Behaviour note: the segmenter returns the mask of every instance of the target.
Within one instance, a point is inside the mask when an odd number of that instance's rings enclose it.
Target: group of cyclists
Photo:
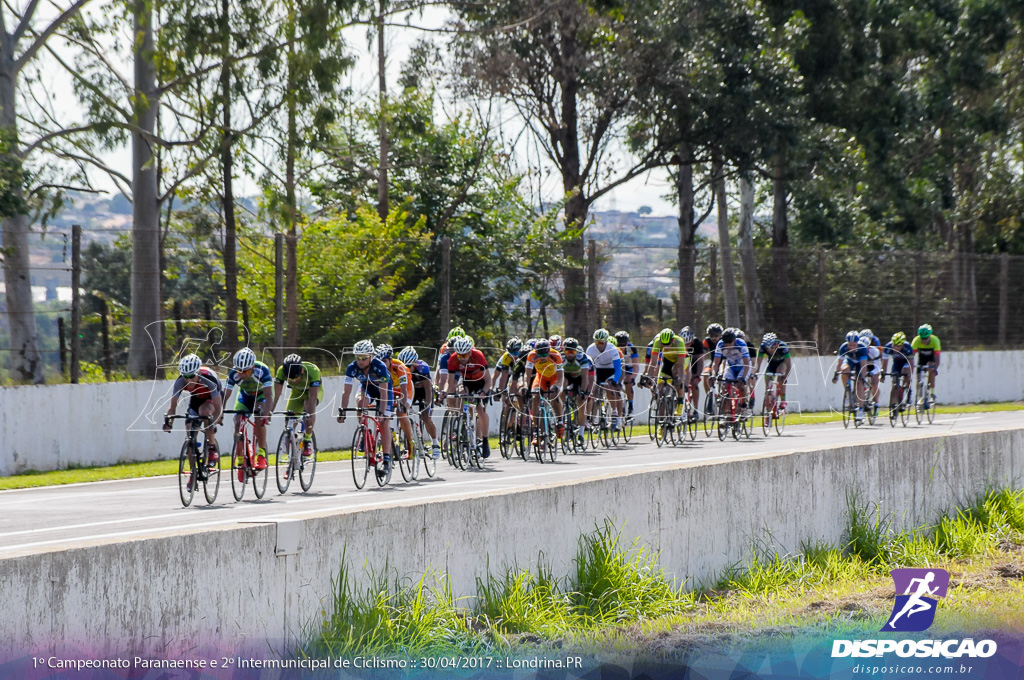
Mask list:
[[[890,395],[890,405],[895,404],[902,409],[907,407],[894,397],[898,390],[906,392],[906,403],[914,399],[911,376],[916,363],[918,373],[927,372],[927,394],[919,395],[926,411],[930,402],[935,402],[934,388],[940,362],[941,342],[930,324],[926,323],[920,326],[912,340],[908,341],[906,334],[902,331],[895,332],[884,346],[870,328],[849,331],[839,348],[833,370],[833,384],[841,377],[844,390],[848,389],[850,381],[854,379],[854,391],[856,402],[855,420],[859,423],[863,422],[866,407],[878,409],[880,385],[888,375],[892,378],[893,389]]]
[[[711,323],[701,340],[688,325],[677,332],[665,327],[641,350],[626,331],[612,332],[599,327],[586,346],[574,337],[509,338],[494,367],[462,327],[453,327],[439,351],[435,370],[410,345],[396,353],[392,346],[361,339],[353,348],[354,359],[347,365],[337,422],[344,422],[355,387],[357,408],[373,410],[378,415],[385,466],[392,461],[390,422],[394,416],[408,443],[413,442],[411,418],[419,417],[431,441],[430,454],[436,460],[441,454],[437,428],[431,417],[434,405],[469,396],[476,412],[476,449],[482,459],[490,457],[488,403],[494,398],[537,417],[541,396],[550,401],[559,438],[564,437],[566,419],[575,417],[576,435],[582,440],[589,425],[588,415],[597,397],[607,397],[613,416],[611,427],[616,430],[633,417],[635,387],[651,388],[659,381],[673,385],[677,398],[677,416],[697,419],[700,389],[710,394],[717,380],[737,385],[742,412],[749,416],[754,406],[754,388],[759,375],[777,380],[779,409],[786,409],[786,383],[791,370],[790,348],[773,332],[764,333],[759,344],[749,344],[742,330]],[[258,471],[267,467],[266,425],[287,384],[291,391],[285,411],[305,417],[302,456],[308,458],[322,390],[321,369],[296,354],[289,354],[275,372],[247,346],[236,352],[225,382],[194,353],[181,358],[163,428],[168,432],[182,392],[189,393],[188,414],[203,418],[210,466],[219,462],[214,431],[226,413],[234,413],[234,432],[243,418],[252,418],[258,448],[254,466]],[[856,375],[857,419],[863,419],[865,404],[876,403],[879,385],[887,375],[908,386],[917,355],[918,370],[928,370],[928,389],[933,398],[941,345],[929,324],[922,325],[911,342],[899,331],[883,346],[870,329],[848,332],[837,353],[833,382],[842,377],[844,389]],[[575,392],[576,412],[567,413],[565,396]],[[236,387],[238,393],[232,409],[225,409]],[[393,455],[412,456],[413,451],[397,451]]]

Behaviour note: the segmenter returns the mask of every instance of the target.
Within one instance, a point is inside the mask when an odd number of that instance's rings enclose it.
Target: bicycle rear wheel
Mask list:
[[[767,396],[763,401],[761,415],[761,426],[764,436],[768,436],[768,435],[772,428],[773,422],[773,415],[772,408],[770,405]]]
[[[499,449],[502,456],[506,460],[510,458],[512,449],[514,448],[513,441],[514,422],[509,422],[515,413],[510,402],[505,402],[502,406],[499,423]]]
[[[299,460],[298,473],[301,487],[303,491],[308,491],[311,487],[316,470],[317,463],[318,449],[315,433],[313,433],[309,442],[310,448],[310,455],[303,458],[301,450]]]
[[[292,462],[294,453],[293,448],[294,446],[290,429],[286,428],[280,435],[276,451],[275,472],[276,470],[276,483],[280,494],[286,493],[291,483],[292,471]]]
[[[660,398],[655,392],[652,392],[652,396],[648,411],[648,433],[651,441],[657,441],[658,437],[658,430]]]
[[[844,391],[842,405],[842,415],[844,428],[848,428],[851,420],[855,414],[852,410],[854,407],[852,403],[850,388],[848,386]]]
[[[717,414],[716,411],[717,402],[713,391],[707,393],[705,399],[703,417],[703,426],[706,437],[710,437],[714,433]]]
[[[658,400],[657,423],[657,430],[655,442],[659,448],[670,440],[669,424],[674,406],[671,398],[666,395],[661,395]]]
[[[210,465],[208,461],[208,446],[204,447],[207,452],[204,456],[202,463],[205,468],[206,472],[205,478],[203,482],[204,488],[204,495],[208,504],[214,503],[218,494],[221,477],[221,463],[219,455],[216,464]]]
[[[397,430],[392,433],[392,456],[399,468],[402,477],[405,482],[409,482],[413,481],[413,460],[416,454],[414,449],[411,455],[409,452],[408,439],[399,425]]]
[[[193,445],[187,437],[182,446],[179,457],[178,481],[180,498],[184,507],[189,507],[193,499],[197,482],[194,478],[193,470],[189,458],[189,452]]]
[[[357,489],[362,489],[366,482],[367,475],[369,471],[369,458],[366,449],[366,429],[364,425],[359,425],[354,433],[350,453],[352,473],[354,483]]]

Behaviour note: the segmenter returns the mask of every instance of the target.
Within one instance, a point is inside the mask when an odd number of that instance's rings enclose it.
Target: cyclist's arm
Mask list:
[[[751,378],[757,375],[761,365],[763,358],[763,356],[758,352],[753,369],[751,372]]]
[[[304,408],[305,412],[311,414],[315,412],[318,404],[321,387],[320,385],[312,385],[309,389],[306,401],[305,400]]]
[[[224,404],[220,391],[212,391],[210,400],[213,405],[213,412],[211,415],[211,423],[215,423],[220,421],[223,415]]]
[[[653,377],[660,362],[662,355],[660,349],[654,349],[651,354],[650,360],[647,364],[645,374],[649,377]]]
[[[485,369],[483,372],[484,379],[483,377],[484,383],[483,388],[484,392],[489,392],[493,384],[492,377],[489,371]]]
[[[270,411],[276,410],[277,405],[281,395],[283,391],[283,382],[275,382],[274,387],[273,398]]]

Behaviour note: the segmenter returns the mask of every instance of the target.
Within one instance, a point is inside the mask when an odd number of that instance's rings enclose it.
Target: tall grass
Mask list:
[[[462,607],[455,601],[448,578],[424,577],[415,582],[401,580],[386,567],[369,578],[369,584],[358,593],[344,567],[336,584],[333,610],[310,635],[311,642],[300,652],[313,656],[349,656],[359,654],[402,655],[477,650],[514,645],[518,640],[571,638],[620,625],[681,613],[693,608],[698,599],[718,599],[723,590],[745,597],[765,597],[816,585],[876,577],[900,566],[929,566],[943,559],[968,559],[994,552],[1003,540],[1024,543],[1024,490],[985,492],[968,507],[940,518],[934,524],[910,530],[896,530],[893,519],[859,502],[855,495],[848,496],[848,525],[842,546],[804,542],[796,555],[772,550],[770,545],[760,545],[746,566],[733,565],[702,591],[686,591],[668,579],[655,554],[635,540],[624,546],[621,533],[608,521],[580,539],[572,573],[560,579],[543,563],[533,571],[514,565],[501,575],[478,578],[475,598],[467,598]]]

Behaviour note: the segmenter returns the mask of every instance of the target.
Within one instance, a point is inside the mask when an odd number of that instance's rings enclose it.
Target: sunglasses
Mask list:
[[[460,359],[466,359],[470,357],[470,353],[456,353],[456,356]]]
[[[365,354],[367,355],[356,355],[356,360],[359,361],[368,360],[370,359],[372,355],[371,355]]]

